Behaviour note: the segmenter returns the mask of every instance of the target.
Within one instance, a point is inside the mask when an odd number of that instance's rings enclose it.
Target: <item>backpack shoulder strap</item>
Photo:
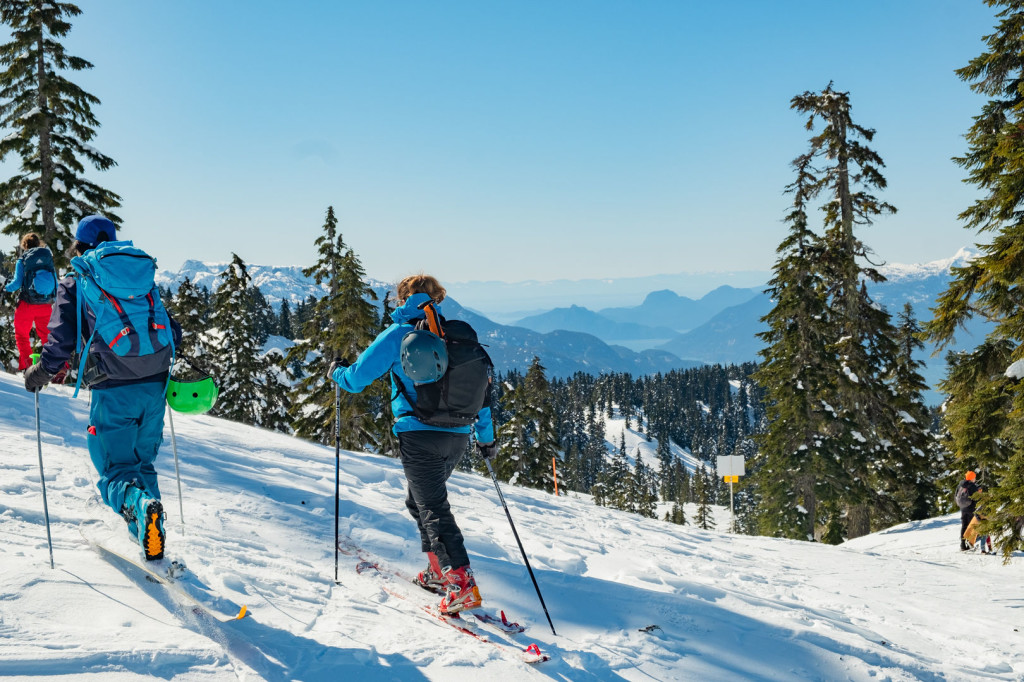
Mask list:
[[[80,389],[85,367],[87,356],[96,332],[96,327],[95,325],[92,333],[87,341],[82,346],[82,325],[84,302],[84,293],[81,285],[86,276],[76,272],[73,276],[76,284],[76,332],[77,336],[76,341],[76,349],[78,353],[79,361],[73,398],[77,398]]]

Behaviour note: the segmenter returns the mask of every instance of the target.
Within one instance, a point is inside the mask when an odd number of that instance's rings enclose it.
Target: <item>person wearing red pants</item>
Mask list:
[[[57,281],[52,254],[35,233],[27,233],[21,240],[21,254],[16,263],[14,277],[4,290],[10,293],[19,291],[19,303],[15,311],[14,324],[16,343],[19,352],[18,371],[23,371],[31,365],[32,348],[29,334],[34,326],[41,343],[45,344],[49,335],[48,327],[51,316]]]

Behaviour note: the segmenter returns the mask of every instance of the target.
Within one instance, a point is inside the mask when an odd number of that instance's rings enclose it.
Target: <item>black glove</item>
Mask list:
[[[41,364],[37,363],[27,368],[24,375],[25,387],[28,392],[39,392],[44,386],[48,384],[53,376],[43,368]]]
[[[340,358],[335,358],[332,362],[329,368],[329,377],[333,377],[336,370],[340,368],[346,368],[352,365],[348,360]]]
[[[477,448],[480,455],[485,461],[489,461],[497,454],[498,450],[497,446],[495,442],[492,442],[487,444],[477,443]]]

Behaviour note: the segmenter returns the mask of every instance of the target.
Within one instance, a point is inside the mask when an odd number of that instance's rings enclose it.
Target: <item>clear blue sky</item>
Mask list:
[[[982,0],[739,1],[726,3],[665,0],[340,1],[80,0],[83,15],[76,19],[67,47],[96,66],[72,78],[103,101],[95,110],[102,126],[93,145],[119,162],[117,169],[91,177],[124,197],[125,234],[158,257],[161,267],[177,269],[185,259],[228,260],[233,250],[249,263],[310,265],[328,204],[335,207],[346,242],[356,250],[369,276],[389,280],[424,269],[445,281],[610,278],[690,271],[770,269],[783,235],[791,160],[806,149],[808,134],[788,103],[792,95],[828,85],[851,92],[855,121],[877,130],[874,146],[885,161],[889,189],[882,196],[900,210],[860,235],[887,262],[922,262],[944,258],[977,240],[955,218],[975,196],[950,158],[966,151],[963,136],[982,103],[953,72],[979,53],[996,20]]]

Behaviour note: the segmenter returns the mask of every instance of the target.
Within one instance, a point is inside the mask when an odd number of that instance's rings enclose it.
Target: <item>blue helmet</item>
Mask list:
[[[447,349],[444,340],[435,334],[427,330],[413,330],[404,335],[402,340],[400,357],[403,370],[407,376],[413,380],[414,384],[425,384],[438,381],[447,371],[448,363]]]

